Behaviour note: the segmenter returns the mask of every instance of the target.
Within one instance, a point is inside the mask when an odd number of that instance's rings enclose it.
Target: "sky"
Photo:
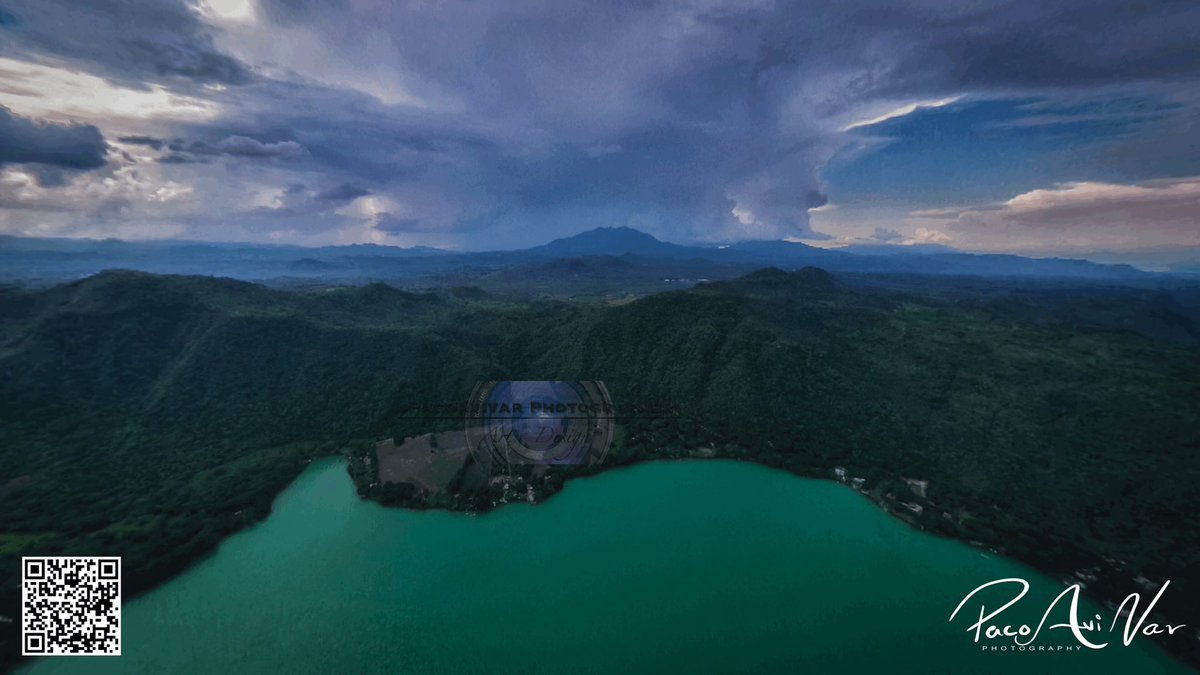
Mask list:
[[[821,3],[765,0],[469,1],[448,0],[0,0],[0,235],[267,242],[309,245],[372,243],[476,250],[518,248],[602,226],[629,226],[681,244],[782,238],[822,246],[941,244],[961,249],[1140,261],[1200,255],[1200,2],[1184,1],[1062,0],[1058,1],[848,0]]]

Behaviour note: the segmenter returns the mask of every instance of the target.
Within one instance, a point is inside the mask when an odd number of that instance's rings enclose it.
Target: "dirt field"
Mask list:
[[[406,439],[397,447],[393,439],[380,442],[376,449],[379,462],[379,482],[410,483],[430,492],[442,491],[469,458],[464,431],[451,431],[438,434],[426,434]]]

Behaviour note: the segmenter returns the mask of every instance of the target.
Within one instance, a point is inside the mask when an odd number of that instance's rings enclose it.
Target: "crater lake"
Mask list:
[[[358,498],[341,459],[315,461],[278,499],[268,519],[224,541],[218,551],[173,580],[125,604],[121,657],[45,658],[23,664],[29,672],[237,672],[580,673],[721,672],[1188,673],[1145,637],[1123,646],[1120,621],[1105,650],[983,651],[969,628],[980,612],[973,600],[952,623],[948,617],[965,595],[990,580],[1020,576],[1033,585],[1027,598],[1006,612],[1003,623],[1036,622],[1064,586],[1007,559],[912,529],[846,486],[734,461],[687,461],[644,464],[574,481],[544,504],[512,504],[483,515],[391,509]],[[1037,644],[1078,646],[1068,630],[1053,630]],[[1101,613],[1110,622],[1114,612],[1085,600],[1079,612],[1084,620]],[[978,601],[993,609],[1013,593],[997,590]],[[1064,619],[1066,603],[1060,603],[1052,622]]]

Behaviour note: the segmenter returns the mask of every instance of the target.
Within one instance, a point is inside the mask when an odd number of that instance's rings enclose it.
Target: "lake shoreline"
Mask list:
[[[687,462],[733,462],[756,465],[789,474],[799,478],[840,484],[869,501],[881,510],[917,531],[973,547],[983,553],[1002,556],[1064,584],[1081,582],[1040,566],[1018,552],[985,542],[968,540],[940,530],[928,527],[912,516],[913,511],[893,496],[879,496],[852,483],[853,476],[840,477],[837,471],[799,471],[781,462],[774,462],[759,456],[731,456],[694,451],[684,456],[645,457],[590,468],[587,472],[565,477],[552,491],[535,490],[535,500],[517,499],[502,500],[505,492],[511,497],[517,492],[505,489],[501,500],[482,509],[475,509],[463,504],[432,504],[416,501],[410,504],[386,503],[365,494],[360,483],[363,473],[356,474],[354,467],[356,457],[346,451],[310,455],[299,464],[295,473],[271,499],[264,509],[257,510],[255,519],[245,519],[227,533],[212,547],[183,561],[177,568],[147,584],[133,586],[131,590],[123,593],[123,602],[128,603],[155,591],[214,556],[230,537],[248,532],[261,525],[276,512],[279,497],[294,486],[299,479],[317,463],[331,461],[342,463],[356,490],[356,496],[363,501],[379,503],[382,507],[420,511],[439,511],[469,515],[485,515],[511,504],[522,503],[536,506],[564,490],[568,483],[648,465]],[[1184,639],[1153,642],[1156,646],[1181,665],[1200,671],[1200,662],[1191,651],[1170,647],[1194,641]],[[0,673],[10,673],[27,667],[39,660],[17,656],[11,663],[0,663]],[[1112,610],[1116,604],[1113,599],[1095,594],[1084,584],[1082,594]],[[1165,623],[1168,617],[1158,617]]]
[[[1020,550],[1000,542],[959,536],[944,524],[947,519],[939,515],[934,521],[920,516],[935,512],[945,515],[951,513],[925,495],[926,482],[902,478],[910,487],[916,484],[912,494],[901,497],[894,493],[869,489],[867,478],[854,475],[844,467],[823,468],[797,466],[792,457],[776,454],[758,455],[714,452],[711,448],[701,448],[667,456],[646,456],[628,457],[616,463],[589,466],[556,482],[538,484],[519,475],[505,485],[487,501],[456,499],[431,503],[427,495],[415,494],[404,503],[389,502],[374,495],[362,481],[370,472],[363,469],[356,473],[352,467],[356,458],[350,457],[350,473],[361,498],[377,502],[386,507],[419,510],[433,510],[471,514],[484,514],[514,503],[539,504],[559,493],[571,482],[647,464],[694,461],[733,461],[757,465],[803,478],[837,483],[858,494],[886,513],[920,532],[968,545],[983,553],[1005,557],[1068,586],[1079,583],[1083,594],[1113,612],[1129,593],[1154,591],[1137,583],[1138,573],[1122,569],[1120,561],[1095,560],[1073,571],[1065,571],[1043,563],[1036,549]],[[1200,672],[1200,627],[1187,625],[1196,639],[1176,638],[1155,643],[1179,663]],[[1184,623],[1178,618],[1155,612],[1150,619],[1161,623]],[[1115,589],[1115,593],[1097,593],[1094,582],[1104,578],[1107,587]]]
[[[357,498],[341,457],[315,460],[275,503],[268,521],[223,542],[218,553],[178,581],[125,608],[126,650],[124,659],[40,659],[29,664],[34,673],[122,672],[190,667],[207,673],[237,662],[245,672],[264,672],[296,663],[301,671],[424,672],[475,672],[485,663],[489,672],[567,672],[586,662],[593,672],[663,672],[790,671],[799,663],[827,672],[875,672],[883,658],[945,672],[1014,672],[1027,670],[1033,658],[979,654],[961,622],[946,624],[946,606],[981,579],[1022,577],[1031,581],[1033,601],[1011,612],[1017,621],[1035,620],[1041,600],[1057,594],[1055,581],[1003,558],[980,555],[970,547],[904,527],[831,481],[791,477],[752,462],[645,462],[597,481],[584,481],[545,509],[497,509],[482,519],[443,510],[384,509]],[[1036,657],[1035,671],[1052,667],[1059,672],[1187,672],[1151,641],[1141,640],[1131,648],[1068,656]],[[526,625],[548,617],[567,626],[599,625],[548,643],[501,630],[456,634],[464,616],[488,626]],[[547,585],[541,571],[570,569],[576,583]],[[872,636],[868,624],[881,617],[896,622],[889,634]],[[1071,635],[1055,631],[1046,644],[1072,644]],[[341,583],[327,583],[335,571],[351,572]],[[212,632],[202,640],[185,639],[201,630]],[[298,554],[309,559],[305,566],[291,564]],[[729,497],[725,502],[708,498],[717,491]],[[868,639],[874,649],[856,649]]]

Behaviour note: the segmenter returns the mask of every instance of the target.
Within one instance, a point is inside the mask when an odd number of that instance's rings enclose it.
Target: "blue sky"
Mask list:
[[[642,2],[395,2],[380,0],[0,0],[0,233],[27,236],[104,237],[323,244],[368,242],[473,249],[522,247],[599,226],[627,225],[681,243],[788,238],[825,246],[939,243],[970,250],[1149,258],[1194,256],[1200,247],[1200,49],[1200,6],[1195,3],[1061,0],[1046,3],[861,0],[803,4],[766,0],[646,0]]]
[[[1036,99],[967,100],[935,108],[919,109],[911,114],[858,129],[868,147],[863,153],[847,152],[845,162],[836,156],[822,173],[829,190],[848,203],[871,199],[892,204],[929,207],[998,200],[1057,182],[1080,181],[1126,182],[1161,177],[1142,173],[1099,158],[1103,146],[1118,139],[1135,137],[1179,107],[1143,99],[1118,99],[1063,106]]]
[[[1014,239],[1006,243],[971,235],[968,227],[958,234],[943,231],[946,243],[985,250],[1080,254],[1111,250],[1158,252],[1174,249],[1180,259],[1196,256],[1194,250],[1178,250],[1177,246],[1195,247],[1193,235],[1200,227],[1200,195],[1190,188],[1198,171],[1196,108],[1184,98],[1148,88],[1141,92],[1100,92],[1086,98],[964,98],[850,130],[856,137],[821,169],[824,186],[836,207],[813,216],[821,228],[842,233],[843,238],[899,243],[912,237],[919,222],[929,226],[928,211],[992,213],[994,226]],[[1091,236],[1066,246],[1053,232],[1028,232],[1029,228],[1003,227],[1005,203],[1033,193],[1058,198],[1077,212],[1078,227],[1098,214],[1086,207],[1092,201],[1097,211],[1121,211],[1119,221],[1091,225]],[[1118,241],[1137,236],[1143,227],[1182,217],[1183,223],[1160,223],[1174,234],[1142,232],[1141,241],[1118,245]],[[1068,198],[1089,185],[1094,199]],[[1121,194],[1138,198],[1134,202],[1114,200]],[[958,222],[944,218],[954,228]]]

